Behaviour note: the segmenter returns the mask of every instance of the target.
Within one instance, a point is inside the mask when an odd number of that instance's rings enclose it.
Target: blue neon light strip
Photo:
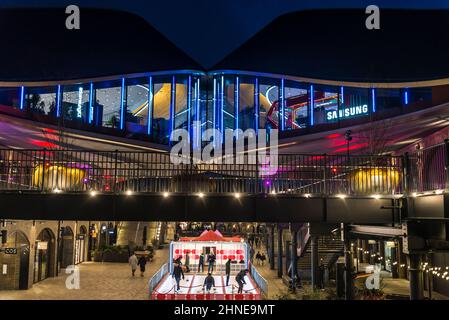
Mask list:
[[[60,118],[60,113],[61,97],[61,85],[58,85],[57,88],[56,105],[56,117]]]
[[[220,104],[220,130],[222,134],[222,143],[224,140],[224,76],[221,77],[220,95],[221,99]]]
[[[310,85],[310,125],[313,126],[314,124],[314,86],[312,85]]]
[[[191,118],[191,108],[192,90],[191,82],[192,78],[190,74],[188,77],[188,88],[187,107],[187,130],[190,136]]]
[[[240,83],[239,78],[240,77],[236,76],[235,81],[235,95],[234,99],[235,105],[235,129],[238,129],[239,127],[239,87]],[[236,131],[236,138],[238,138],[238,131]]]
[[[406,106],[409,102],[408,91],[407,88],[404,92],[404,104],[406,104]]]
[[[121,93],[120,112],[120,130],[122,130],[124,129],[125,111],[126,106],[124,105],[125,99],[125,79],[126,78],[122,77],[121,86]]]
[[[216,92],[217,94],[217,80],[215,76],[213,79],[213,99],[212,97],[213,106],[212,124],[212,128],[215,129],[217,128],[216,119],[217,101]],[[215,132],[214,130],[213,137],[214,141],[214,145],[216,145],[216,141]]]
[[[344,105],[344,88],[345,87],[341,86],[340,91],[340,97],[341,105]]]
[[[285,129],[285,119],[284,115],[285,109],[285,80],[281,78],[280,100],[280,108],[279,112],[280,114],[279,119],[281,130],[282,131],[286,130]]]
[[[201,131],[201,127],[198,125],[200,121],[200,78],[197,78],[197,80],[195,84],[195,114],[196,130],[195,134],[196,138],[194,141],[194,148],[198,148],[200,146],[201,136],[200,137]]]
[[[175,119],[175,108],[176,88],[176,80],[175,76],[172,76],[171,86],[171,90],[170,109],[170,117],[169,138],[174,130]]]
[[[256,135],[258,134],[259,124],[259,83],[257,76],[255,79],[254,95],[255,113],[255,129]]]
[[[148,92],[148,105],[147,110],[148,108],[147,117],[147,131],[148,135],[151,135],[152,131],[152,122],[153,104],[153,100],[154,102],[153,95],[153,81],[152,76],[150,76],[148,82],[149,87]]]
[[[25,87],[23,86],[21,86],[20,101],[20,110],[23,110],[24,106],[24,101],[25,91]]]
[[[91,124],[93,120],[93,101],[94,97],[93,84],[91,81],[89,88],[89,114],[88,123]]]
[[[372,112],[376,112],[376,102],[375,89],[373,88],[371,89],[372,105]]]

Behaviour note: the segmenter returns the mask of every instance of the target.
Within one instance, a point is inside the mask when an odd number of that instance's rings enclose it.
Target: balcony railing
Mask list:
[[[370,195],[375,194],[384,195],[401,194],[403,190],[402,172],[403,168],[403,158],[394,156],[355,156],[286,154],[278,156],[278,166],[275,170],[259,164],[250,164],[248,156],[244,156],[241,164],[193,163],[178,165],[171,163],[169,153],[111,151],[107,152],[67,150],[18,150],[2,149],[0,153],[0,191],[14,190],[44,192],[84,192],[93,191],[107,193],[133,192],[138,193],[195,193],[199,192],[220,193],[241,193],[254,194],[267,193],[336,195],[341,193],[351,195]]]

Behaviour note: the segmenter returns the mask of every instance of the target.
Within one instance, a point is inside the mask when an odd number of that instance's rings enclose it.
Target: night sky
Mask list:
[[[137,14],[143,17],[175,44],[197,61],[206,67],[210,67],[240,45],[275,18],[284,13],[305,9],[338,8],[363,8],[370,4],[375,4],[382,8],[395,8],[424,9],[449,8],[449,1],[445,0],[380,0],[374,1],[352,0],[319,0],[178,0],[127,0],[57,0],[0,0],[0,7],[43,7],[76,4],[80,6],[117,9],[124,10]],[[292,34],[292,38],[301,36]],[[81,28],[82,26],[82,11],[81,13]]]

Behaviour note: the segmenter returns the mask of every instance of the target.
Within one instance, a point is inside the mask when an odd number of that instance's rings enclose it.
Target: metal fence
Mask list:
[[[447,168],[449,164],[448,151],[448,142],[423,149],[420,149],[413,153],[406,156],[408,159],[406,166],[407,166],[408,174],[407,180],[409,184],[408,187],[408,191],[417,193],[431,191],[447,189],[446,188],[448,176],[447,175]]]
[[[253,279],[256,283],[260,290],[263,294],[266,299],[268,296],[268,285],[267,280],[262,277],[253,264],[250,264],[250,273]]]
[[[151,296],[154,290],[163,278],[168,272],[168,263],[165,263],[152,277],[149,281],[149,295]]]
[[[250,156],[239,157],[242,163],[236,163],[237,159],[232,159],[233,164],[197,163],[191,161],[187,164],[173,164],[170,160],[170,155],[166,153],[116,151],[107,152],[64,150],[0,150],[0,190],[31,190],[49,192],[83,192],[91,190],[102,192],[172,192],[193,193],[200,192],[223,193],[282,193],[305,194],[336,194],[341,193],[357,195],[375,194],[393,194],[402,193],[402,157],[388,156],[354,156],[287,154],[278,156],[278,165],[274,167],[250,163]]]

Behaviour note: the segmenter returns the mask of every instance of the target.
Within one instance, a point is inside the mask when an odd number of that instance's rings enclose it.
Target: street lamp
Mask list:
[[[351,137],[352,132],[351,130],[347,130],[345,134],[345,138],[347,142],[347,156],[349,161],[349,146],[351,140],[352,142],[352,135]]]

